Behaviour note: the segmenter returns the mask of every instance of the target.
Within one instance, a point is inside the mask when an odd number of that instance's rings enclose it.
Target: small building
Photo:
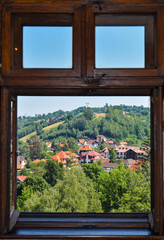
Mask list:
[[[92,151],[92,149],[87,145],[83,147],[82,146],[79,150],[78,148],[78,154],[81,158],[81,155],[85,154],[84,153]]]
[[[110,171],[116,167],[118,167],[118,163],[114,163],[106,162],[104,163],[102,163],[102,167],[108,172],[112,172]]]
[[[25,166],[27,163],[27,161],[25,157],[23,156],[18,156],[17,159],[17,170],[20,171],[25,168]]]
[[[86,140],[84,139],[78,139],[77,145],[78,143],[79,146],[83,146],[87,144]]]
[[[100,144],[105,141],[107,140],[105,136],[103,135],[97,135],[97,140],[98,144]]]
[[[49,148],[53,147],[52,146],[52,142],[46,142],[46,146]]]
[[[81,155],[80,160],[81,163],[94,163],[95,162],[103,156],[99,153],[94,151],[89,151],[91,152],[87,152]]]
[[[89,140],[87,144],[91,147],[93,147],[93,148],[98,146],[99,145],[97,141],[98,140]]]
[[[107,146],[106,149],[105,147],[102,151],[101,149],[101,155],[102,153],[103,157],[109,159],[110,158],[110,154]]]
[[[66,164],[67,163],[66,159],[68,159],[68,155],[63,151],[61,151],[59,152],[50,158],[56,160],[59,164],[60,162],[64,164]]]

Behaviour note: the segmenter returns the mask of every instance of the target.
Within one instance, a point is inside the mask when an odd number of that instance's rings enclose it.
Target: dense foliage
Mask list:
[[[90,211],[99,212],[150,212],[150,179],[149,162],[146,162],[144,171],[140,166],[136,172],[126,168],[122,162],[119,163],[119,166],[113,169],[110,174],[103,169],[102,167],[95,163],[91,164],[84,164],[83,167],[79,166],[73,166],[70,168],[62,168],[62,173],[60,167],[56,168],[56,164],[53,160],[51,166],[56,170],[51,172],[52,178],[57,180],[53,184],[49,185],[49,179],[35,176],[26,178],[24,182],[18,185],[18,209],[23,211],[46,212],[86,212]],[[42,167],[47,169],[46,165]]]

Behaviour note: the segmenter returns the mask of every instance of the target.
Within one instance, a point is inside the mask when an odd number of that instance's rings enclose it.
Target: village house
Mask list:
[[[102,150],[101,151],[102,156],[105,158],[109,159],[110,158],[110,154],[107,146],[106,148],[105,148]]]
[[[85,153],[92,151],[92,150],[87,144],[86,146],[82,147],[78,150],[78,154],[80,157]]]
[[[95,162],[103,156],[99,153],[94,151],[89,151],[91,152],[87,152],[81,155],[80,160],[81,163],[94,163]]]
[[[52,142],[46,142],[46,146],[49,148],[53,147],[52,146]]]
[[[25,166],[27,163],[27,161],[25,157],[23,156],[18,156],[17,159],[17,171],[20,171],[25,168]]]
[[[142,149],[141,147],[131,146],[124,145],[120,145],[115,148],[115,149],[117,156],[118,159],[122,158],[123,159],[135,159],[133,160],[142,159],[147,159],[148,155],[149,154],[145,151],[140,149]]]
[[[119,159],[121,158],[124,159],[125,157],[125,153],[129,148],[125,145],[120,145],[118,146],[114,149],[116,153],[117,156],[115,156]]]
[[[131,158],[135,160],[140,159],[145,159],[149,156],[148,155],[145,151],[141,150],[140,151],[140,147],[132,147],[134,148],[130,148],[130,149],[126,151],[125,156],[126,160],[127,159]]]
[[[61,151],[59,152],[50,158],[56,160],[59,164],[60,162],[64,164],[64,165],[67,164],[66,158],[67,160],[68,156],[64,151]]]
[[[124,159],[126,160],[122,160],[124,161],[124,165],[128,165],[129,168],[131,166],[137,161],[133,159]]]
[[[97,141],[98,140],[89,140],[87,144],[92,148],[94,148],[98,146],[99,145]]]
[[[97,135],[97,140],[98,144],[100,144],[106,141],[107,140],[105,136],[103,135]]]
[[[78,157],[80,156],[76,154],[69,151],[61,151],[59,152],[50,158],[56,160],[59,164],[60,162],[64,164],[65,165],[67,164],[67,160],[68,161],[72,163],[78,162],[80,157]]]
[[[104,142],[108,145],[113,145],[114,143],[114,141],[106,141]]]
[[[118,167],[118,163],[116,163],[104,162],[103,164],[102,162],[102,166],[107,172],[111,173],[109,172],[116,167]]]
[[[132,169],[133,171],[137,171],[139,166],[139,165],[143,168],[144,163],[142,162],[144,161],[138,160],[136,161],[135,162],[135,163],[131,165],[128,169]]]
[[[85,139],[78,139],[77,145],[81,146],[81,147],[86,145],[87,143]]]

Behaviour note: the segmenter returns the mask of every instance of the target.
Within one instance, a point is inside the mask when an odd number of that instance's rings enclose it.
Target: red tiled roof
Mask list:
[[[143,166],[143,162],[139,160],[137,160],[134,164],[129,167],[128,169],[133,169],[131,170],[136,171],[138,168],[139,164]]]
[[[78,151],[90,151],[88,150],[92,151],[92,149],[87,145],[85,146],[80,148]]]
[[[63,151],[61,151],[59,152],[50,158],[57,160],[61,159],[60,160],[62,159],[63,160],[68,158],[68,155]]]
[[[76,153],[71,153],[69,156],[72,158],[79,158],[79,155],[75,154]]]
[[[90,151],[92,152],[85,153],[81,156],[86,156],[88,153],[88,156],[92,157],[99,156],[103,156],[99,153],[94,151]]]
[[[113,144],[115,142],[113,141],[105,141],[105,143],[109,145],[109,144]]]
[[[102,150],[100,151],[104,153],[105,153],[109,152],[108,147],[107,147]]]
[[[95,141],[97,144],[97,140],[90,140],[89,139],[88,144],[93,144]]]
[[[22,182],[28,177],[26,176],[17,176],[17,179],[21,181]]]

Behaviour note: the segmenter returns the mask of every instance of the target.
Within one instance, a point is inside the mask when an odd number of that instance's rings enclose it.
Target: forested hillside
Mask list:
[[[110,106],[109,107],[107,103],[104,107],[99,107],[91,108],[81,107],[74,110],[65,112],[61,110],[52,113],[40,115],[36,115],[35,117],[18,117],[18,138],[20,139],[25,136],[35,131],[38,136],[44,141],[60,142],[71,137],[75,138],[76,140],[85,136],[94,139],[99,133],[107,137],[107,139],[114,140],[115,142],[122,141],[127,141],[131,145],[141,145],[145,138],[147,138],[150,132],[150,109],[142,106],[139,107],[135,106],[127,106],[123,105],[117,106]],[[56,127],[44,130],[45,127],[50,126],[55,123],[61,122],[62,121],[64,122]],[[106,113],[103,115],[98,113]]]

